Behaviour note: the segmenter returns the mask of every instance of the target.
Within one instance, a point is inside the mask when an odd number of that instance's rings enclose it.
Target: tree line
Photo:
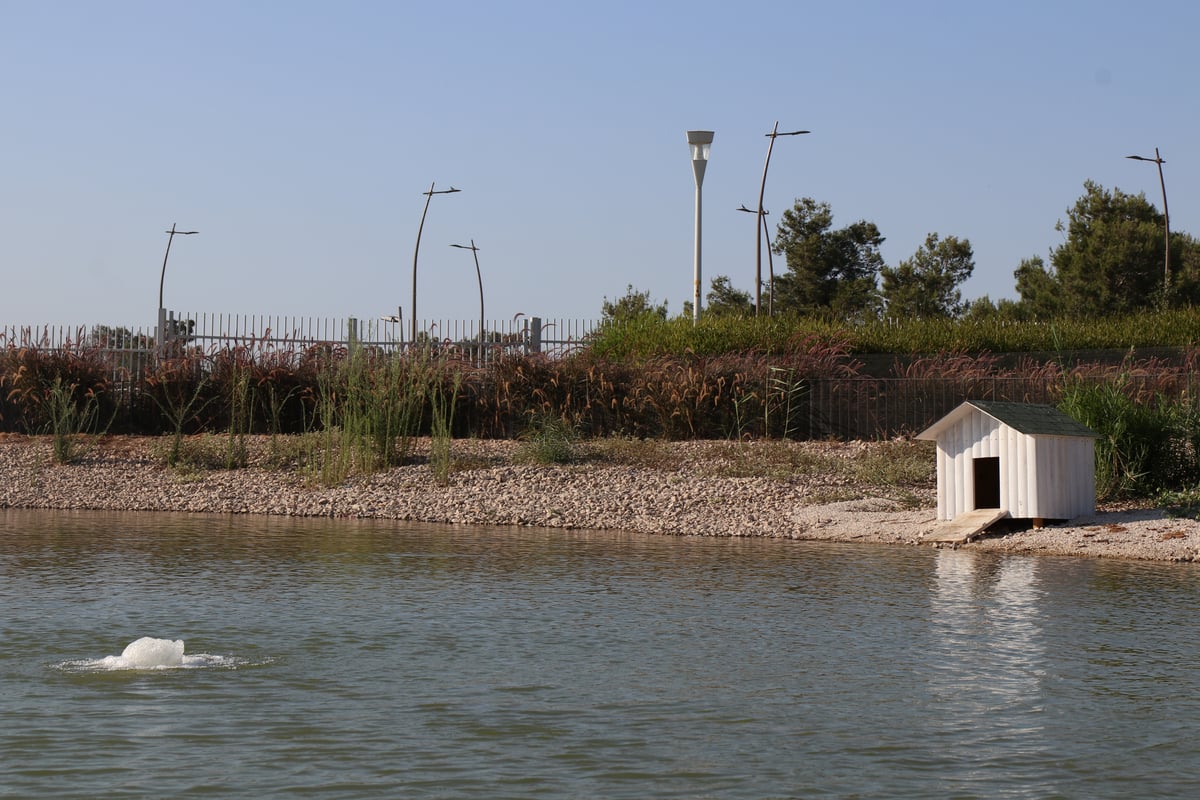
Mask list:
[[[805,197],[781,215],[771,252],[786,259],[786,269],[761,289],[776,315],[827,316],[848,322],[884,319],[958,319],[995,316],[1015,320],[1043,320],[1064,317],[1091,317],[1190,307],[1200,302],[1200,242],[1186,232],[1172,231],[1166,239],[1164,216],[1141,193],[1133,195],[1087,180],[1082,195],[1056,224],[1065,241],[1050,250],[1049,261],[1036,255],[1023,260],[1013,272],[1018,300],[963,299],[961,287],[974,271],[974,254],[969,239],[931,232],[914,254],[894,267],[886,265],[880,250],[885,238],[876,224],[863,219],[837,229],[830,204]],[[752,292],[736,288],[727,275],[713,277],[706,299],[706,315],[754,315]],[[607,319],[622,319],[647,314],[667,318],[667,303],[652,303],[649,294],[628,286],[626,296],[603,301],[602,314]],[[682,314],[692,314],[689,301]]]

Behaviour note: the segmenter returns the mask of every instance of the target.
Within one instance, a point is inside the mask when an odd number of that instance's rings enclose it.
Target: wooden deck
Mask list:
[[[980,536],[989,527],[998,521],[1009,516],[1008,511],[1000,509],[977,509],[959,515],[952,520],[940,522],[924,541],[934,543],[962,544]]]

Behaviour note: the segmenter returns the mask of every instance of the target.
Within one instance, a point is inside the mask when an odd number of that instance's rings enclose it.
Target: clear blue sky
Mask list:
[[[755,219],[734,209],[755,205],[771,124],[813,133],[776,142],[765,199],[771,225],[800,196],[830,202],[838,228],[864,218],[879,225],[891,266],[912,255],[930,232],[970,239],[977,263],[966,296],[1013,297],[1016,265],[1061,243],[1056,227],[1089,179],[1161,202],[1156,170],[1124,155],[1163,153],[1173,229],[1200,234],[1197,77],[1200,4],[1173,0],[1141,7],[1114,2],[808,2],[804,0],[544,2],[225,2],[0,0],[0,74],[4,111],[0,132],[0,323],[152,325],[167,229],[175,223],[200,235],[175,239],[166,276],[166,306],[180,311],[374,318],[410,305],[413,248],[429,183],[463,192],[434,198],[421,241],[418,313],[423,318],[475,318],[479,301],[471,253],[447,245],[477,242],[489,317],[592,318],[631,283],[678,313],[692,292],[694,187],[685,130],[716,131],[704,187],[704,287],[719,273],[753,290]]]

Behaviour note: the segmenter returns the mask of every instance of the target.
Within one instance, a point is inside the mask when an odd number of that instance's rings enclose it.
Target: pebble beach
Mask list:
[[[415,442],[405,465],[325,485],[303,470],[268,461],[266,437],[252,437],[248,465],[233,470],[168,468],[163,457],[166,440],[142,437],[103,437],[89,444],[73,464],[57,464],[51,458],[51,438],[0,434],[0,509],[51,509],[376,518],[462,525],[533,526],[572,529],[611,529],[659,535],[765,537],[932,547],[925,540],[937,526],[932,458],[927,479],[903,487],[865,480],[838,466],[868,456],[888,443],[773,443],[772,459],[785,447],[794,467],[755,475],[756,443],[720,442],[654,443],[655,459],[618,463],[583,459],[564,464],[522,463],[517,441],[454,440],[451,447],[454,468],[439,478],[429,464],[429,440]],[[956,547],[982,551],[1168,561],[1200,561],[1200,521],[1173,517],[1158,508],[1099,508],[1095,515],[1035,529],[1020,521],[1003,521],[985,536]]]

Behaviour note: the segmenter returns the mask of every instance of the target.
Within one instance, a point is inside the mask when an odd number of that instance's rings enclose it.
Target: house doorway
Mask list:
[[[973,458],[974,478],[974,496],[976,509],[1000,509],[1000,466],[998,457]]]

